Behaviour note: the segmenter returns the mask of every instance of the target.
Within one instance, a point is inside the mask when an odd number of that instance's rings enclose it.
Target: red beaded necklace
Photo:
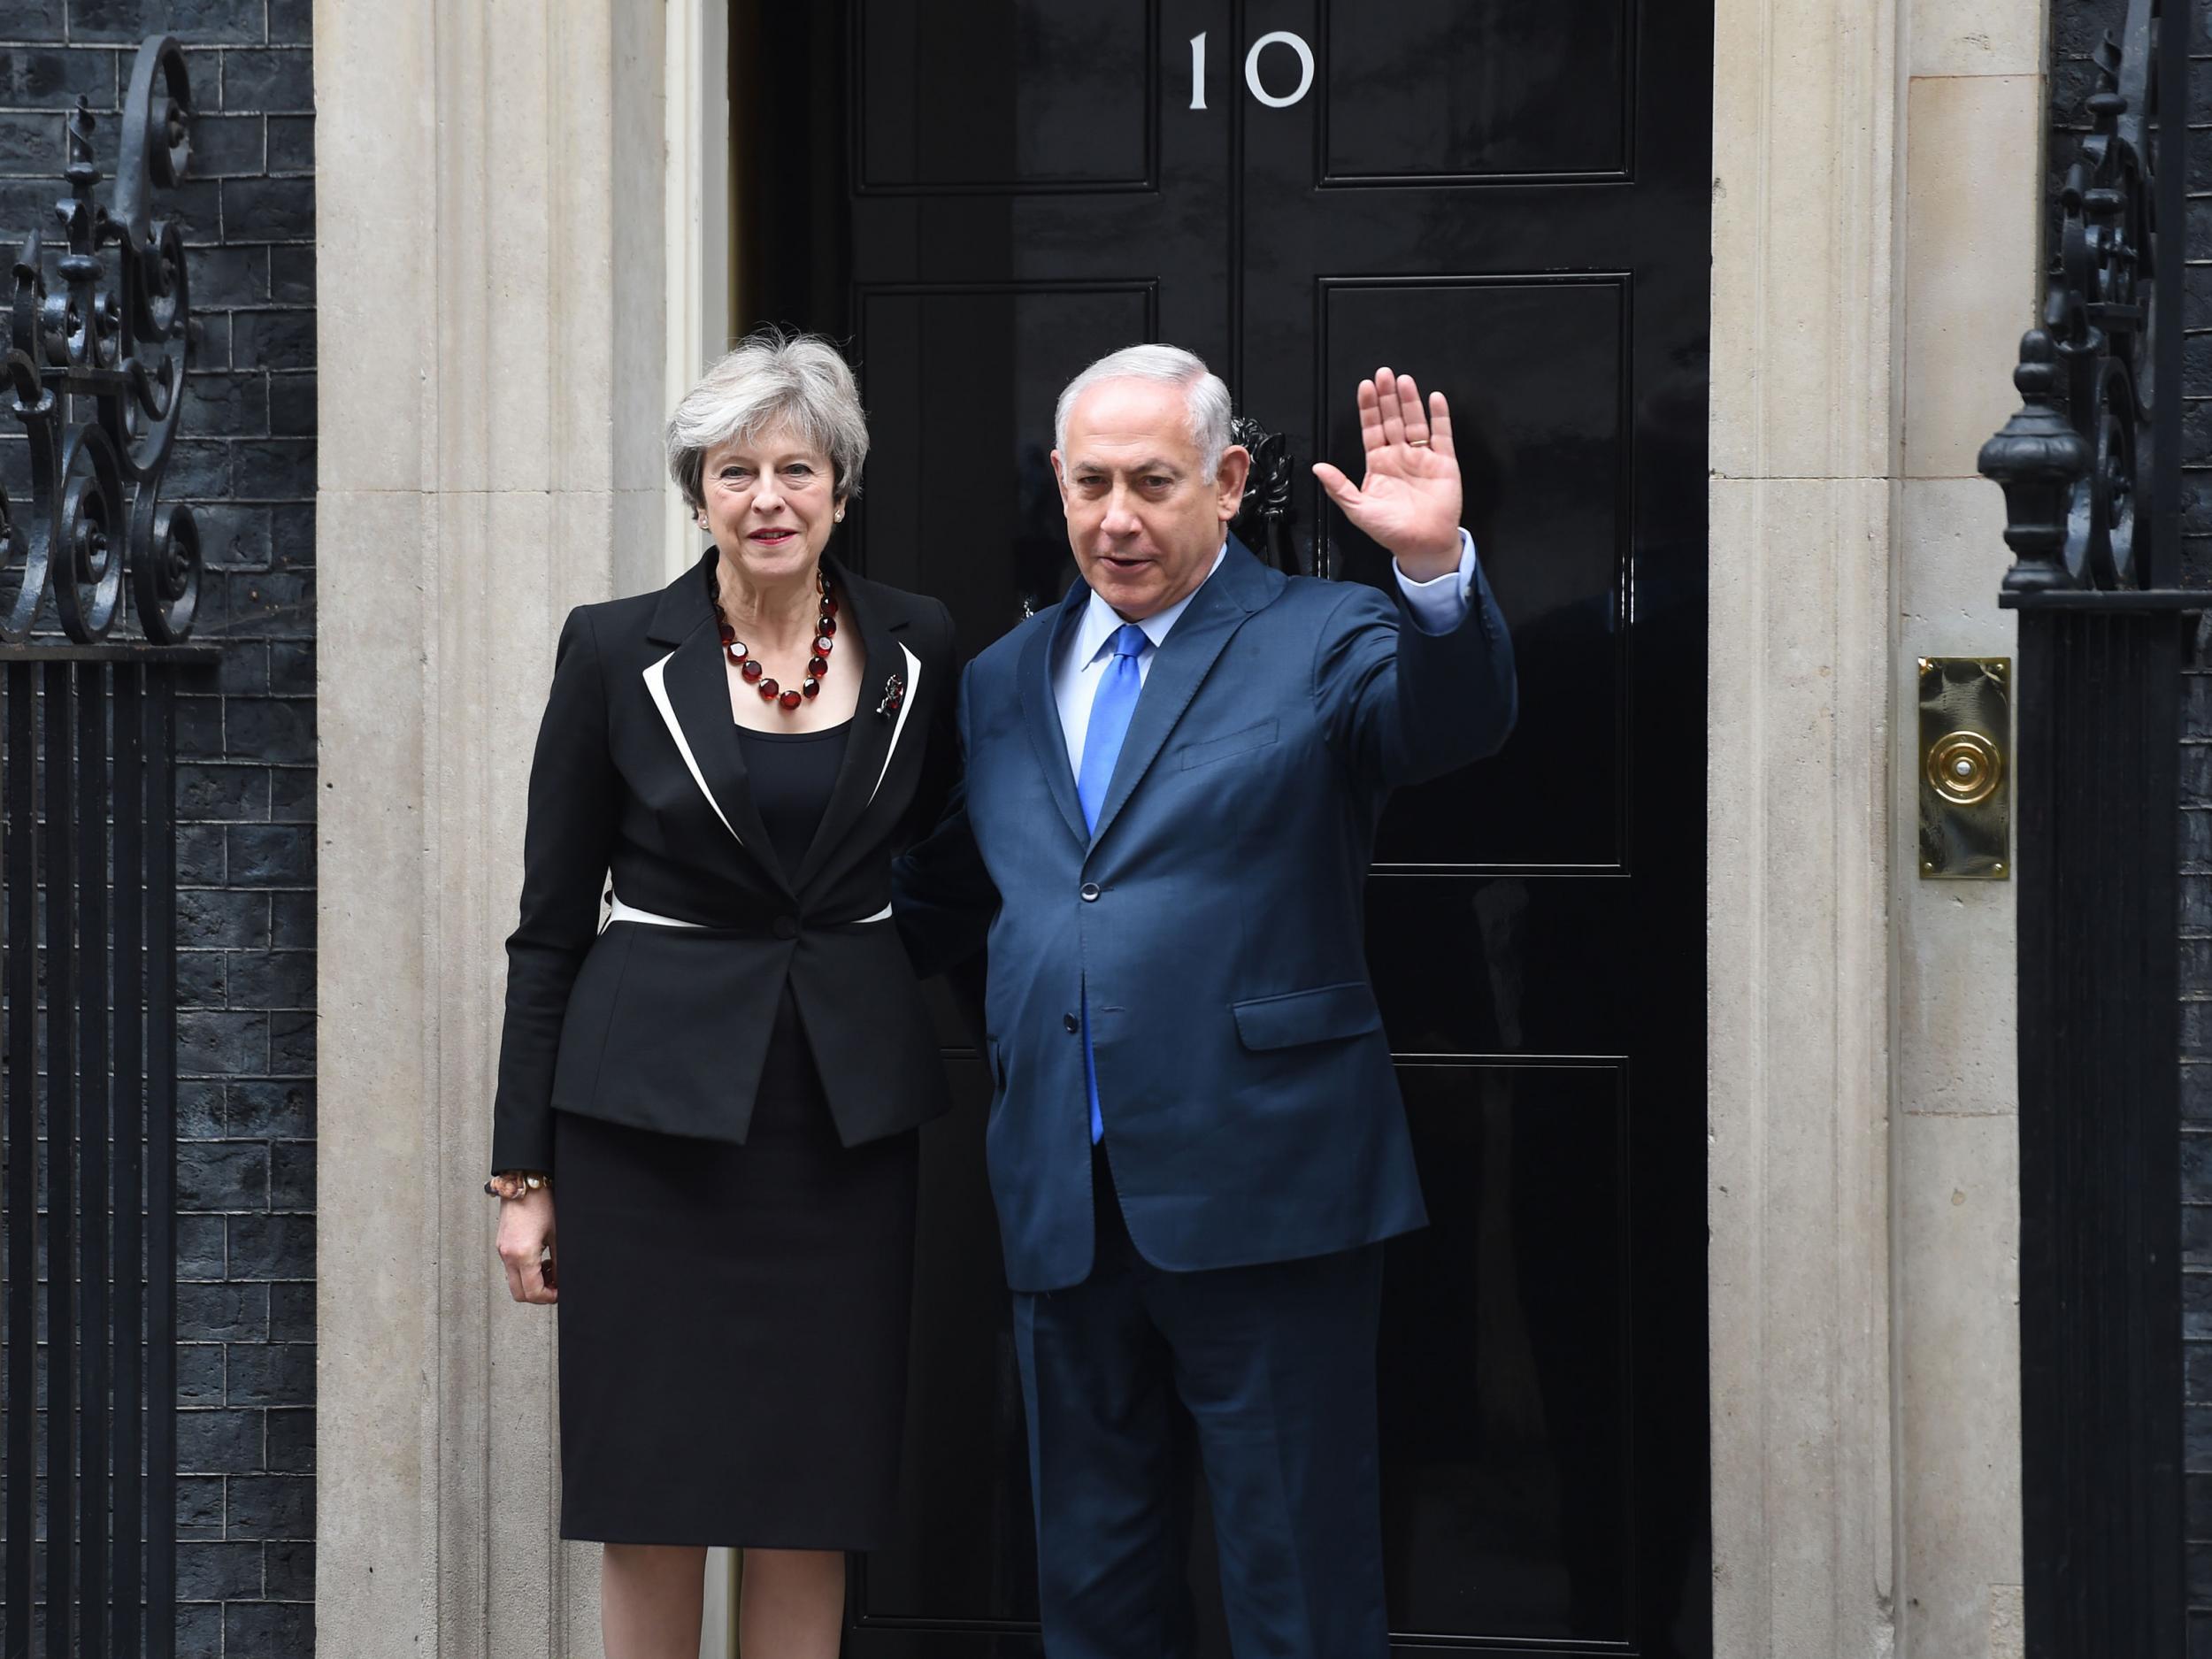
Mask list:
[[[801,686],[795,689],[780,687],[774,679],[766,677],[764,665],[749,655],[749,646],[739,640],[719,605],[718,580],[710,572],[710,589],[723,649],[746,681],[755,685],[763,699],[775,703],[787,714],[800,708],[803,701],[818,695],[821,676],[826,672],[828,657],[833,649],[839,604],[826,577],[818,567],[817,584],[821,603],[812,649]]]

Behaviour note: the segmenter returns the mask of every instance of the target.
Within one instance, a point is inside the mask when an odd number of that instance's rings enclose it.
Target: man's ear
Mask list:
[[[1070,492],[1063,457],[1056,449],[1049,452],[1049,462],[1064,506]]]
[[[1251,459],[1248,450],[1240,445],[1232,445],[1224,451],[1217,475],[1217,486],[1219,519],[1225,523],[1233,519],[1239,510],[1248,479]]]

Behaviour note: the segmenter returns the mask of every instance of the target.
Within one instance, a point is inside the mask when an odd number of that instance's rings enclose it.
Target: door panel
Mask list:
[[[856,194],[1010,193],[1026,190],[1151,189],[1159,66],[1151,35],[1157,7],[1102,6],[1079,0],[964,0],[954,27],[942,9],[865,0],[856,8],[859,108]]]
[[[1565,1065],[1407,1064],[1399,1071],[1425,1185],[1455,1194],[1426,1231],[1394,1244],[1388,1263],[1380,1370],[1385,1469],[1384,1511],[1392,1620],[1398,1630],[1619,1640],[1626,1637],[1631,1524],[1624,1476],[1628,1465],[1624,1195],[1627,1188],[1624,1069],[1615,1064]]]
[[[1356,477],[1361,448],[1356,406],[1344,392],[1382,363],[1416,367],[1425,388],[1448,388],[1456,446],[1479,511],[1478,534],[1501,604],[1516,622],[1517,666],[1555,696],[1561,681],[1578,705],[1578,736],[1570,750],[1516,742],[1494,762],[1402,793],[1393,803],[1376,851],[1384,865],[1617,866],[1623,860],[1624,732],[1621,699],[1626,633],[1619,625],[1628,571],[1625,426],[1628,278],[1617,273],[1530,278],[1444,274],[1419,279],[1323,277],[1315,285],[1318,335],[1310,419],[1327,458]],[[1333,573],[1379,584],[1388,580],[1384,555],[1347,528],[1331,542]],[[1578,803],[1573,812],[1531,814],[1531,794],[1557,790]]]
[[[1048,464],[1053,402],[1066,378],[1104,350],[1149,337],[1197,350],[1294,457],[1292,542],[1301,569],[1332,580],[1387,583],[1386,562],[1323,498],[1305,469],[1318,456],[1356,467],[1356,380],[1386,361],[1452,396],[1471,529],[1517,640],[1523,715],[1502,755],[1393,800],[1367,894],[1369,960],[1406,1098],[1433,1225],[1389,1247],[1380,1364],[1390,1614],[1403,1650],[1709,1655],[1703,1136],[1704,505],[1710,11],[1632,0],[1402,0],[1384,9],[1327,0],[996,0],[953,11],[912,0],[781,8],[743,0],[733,36],[759,63],[738,82],[745,311],[851,341],[875,443],[844,549],[873,575],[947,599],[971,653],[1064,589],[1072,572]],[[1025,1426],[981,1150],[987,1071],[949,1010],[942,1021],[959,1108],[927,1133],[902,1532],[854,1573],[849,1655],[956,1659],[1039,1652]],[[1202,1499],[1191,1527],[1203,1655],[1224,1654]]]
[[[1536,4],[1375,5],[1333,4],[1321,7],[1326,73],[1320,77],[1325,183],[1343,185],[1626,173],[1630,102],[1626,72],[1632,7],[1624,0],[1553,0]],[[1271,12],[1264,27],[1280,27]]]

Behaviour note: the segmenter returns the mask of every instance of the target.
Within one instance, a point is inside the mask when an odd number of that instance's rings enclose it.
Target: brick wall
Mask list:
[[[193,176],[174,198],[185,222],[194,309],[204,325],[180,442],[164,494],[194,501],[208,565],[196,639],[225,647],[220,669],[196,678],[180,708],[180,1656],[301,1655],[313,1652],[314,1130],[313,119],[308,0],[0,0],[0,239],[9,254],[33,224],[50,230],[64,151],[64,113],[83,94],[100,117],[96,155],[110,175],[118,152],[115,120],[138,40],[170,31],[185,42],[196,110]],[[22,501],[24,448],[12,421],[0,420],[0,480]]]

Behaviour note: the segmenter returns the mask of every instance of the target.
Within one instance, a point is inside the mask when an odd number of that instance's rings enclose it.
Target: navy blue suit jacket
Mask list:
[[[1233,540],[1152,661],[1094,833],[1087,833],[1053,693],[1053,663],[1090,596],[1083,585],[994,644],[966,668],[959,705],[965,781],[936,832],[900,863],[898,921],[922,972],[938,972],[989,937],[986,1027],[995,1088],[987,1141],[1010,1286],[1039,1293],[1081,1282],[1093,1256],[1091,1152],[1079,1013],[1087,987],[1109,1163],[1133,1241],[1158,1267],[1186,1271],[1289,1260],[1352,1248],[1419,1226],[1426,1220],[1404,1114],[1363,956],[1363,884],[1387,793],[1494,753],[1510,730],[1517,703],[1511,649],[1502,615],[1479,574],[1462,626],[1441,636],[1422,633],[1394,595],[1272,572]]]

